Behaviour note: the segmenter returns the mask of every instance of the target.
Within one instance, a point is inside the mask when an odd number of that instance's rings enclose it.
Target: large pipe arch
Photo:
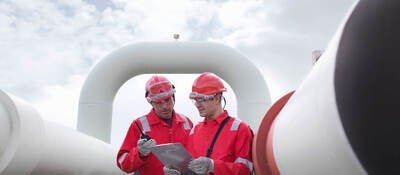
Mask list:
[[[114,51],[100,61],[92,70],[89,74],[82,88],[79,101],[78,118],[78,122],[77,129],[84,133],[102,140],[109,143],[110,141],[112,110],[114,98],[117,92],[122,85],[132,77],[142,74],[158,73],[187,74],[207,72],[213,72],[225,80],[231,86],[235,93],[237,98],[237,111],[238,117],[245,121],[255,130],[271,103],[270,96],[266,81],[257,67],[247,58],[234,49],[222,44],[206,42],[144,42],[142,43],[131,44]]]

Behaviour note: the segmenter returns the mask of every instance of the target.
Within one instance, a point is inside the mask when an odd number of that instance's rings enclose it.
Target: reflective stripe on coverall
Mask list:
[[[246,174],[250,175],[253,169],[252,159],[251,158],[251,145],[253,137],[253,133],[249,126],[246,123],[242,122],[236,118],[231,118],[222,129],[216,141],[210,157],[214,162],[214,174],[223,175],[242,175]],[[205,120],[196,125],[192,130],[189,137],[188,145],[188,149],[194,158],[197,158],[201,156],[205,157],[208,149],[221,122],[228,116],[228,112],[226,110],[214,120],[208,121]]]
[[[143,116],[133,121],[130,126],[126,136],[120,149],[117,155],[117,166],[125,172],[130,173],[138,170],[141,175],[147,175],[164,174],[163,170],[163,165],[151,152],[148,157],[140,158],[138,153],[137,142],[140,137],[140,132],[134,122],[137,122],[145,134],[149,135],[153,139],[155,140],[157,144],[170,143],[176,143],[178,142],[185,146],[187,145],[187,142],[190,131],[193,126],[193,122],[185,116],[181,114],[174,113],[171,129],[169,125],[160,119],[152,109],[146,116]]]

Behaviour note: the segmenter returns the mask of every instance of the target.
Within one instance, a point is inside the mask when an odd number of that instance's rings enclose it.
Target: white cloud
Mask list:
[[[38,111],[44,120],[49,121],[55,122],[71,128],[76,128],[77,118],[72,116],[77,116],[78,112],[78,106],[80,90],[80,86],[84,80],[83,77],[75,76],[70,77],[68,83],[64,86],[54,85],[56,86],[50,86],[42,87],[45,95],[42,99],[37,100],[34,104],[34,106]]]
[[[222,24],[226,29],[232,31],[222,39],[226,43],[228,43],[234,46],[241,45],[255,46],[261,42],[262,38],[259,37],[259,35],[269,30],[270,30],[266,16],[263,12],[264,7],[263,4],[258,2],[259,3],[239,3],[235,2],[229,3],[223,6],[220,13],[220,16]]]
[[[270,86],[271,96],[276,99],[285,93],[296,88],[311,68],[311,53],[313,49],[323,49],[341,21],[353,1],[343,0],[331,1],[327,0],[315,1],[308,0],[228,1],[177,0],[173,1],[147,0],[113,0],[109,2],[100,1],[104,4],[113,4],[100,10],[97,5],[92,3],[97,1],[65,0],[52,1],[48,0],[29,1],[25,0],[0,0],[0,49],[2,53],[0,57],[0,88],[33,103],[47,120],[56,121],[71,127],[75,127],[78,98],[81,86],[91,68],[103,57],[112,51],[128,43],[144,41],[171,41],[174,33],[181,34],[181,41],[216,41],[232,46],[248,57],[263,73]],[[138,88],[138,93],[142,95],[142,89]],[[128,102],[129,105],[137,102]],[[120,111],[125,114],[130,112]]]

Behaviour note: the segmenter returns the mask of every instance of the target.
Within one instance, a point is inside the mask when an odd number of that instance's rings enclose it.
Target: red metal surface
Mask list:
[[[273,131],[271,129],[273,125],[275,119],[292,95],[296,91],[292,91],[281,98],[272,105],[265,115],[260,125],[257,133],[254,140],[253,145],[252,152],[254,167],[257,175],[280,175],[279,169],[277,167],[273,153],[272,136]]]

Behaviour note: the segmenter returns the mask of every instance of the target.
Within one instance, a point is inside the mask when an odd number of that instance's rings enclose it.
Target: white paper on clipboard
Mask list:
[[[172,167],[181,171],[183,175],[195,175],[197,174],[188,169],[188,165],[191,160],[193,160],[193,158],[190,154],[183,146],[181,143],[170,143],[166,144],[161,144],[150,148],[152,152],[165,166]]]

